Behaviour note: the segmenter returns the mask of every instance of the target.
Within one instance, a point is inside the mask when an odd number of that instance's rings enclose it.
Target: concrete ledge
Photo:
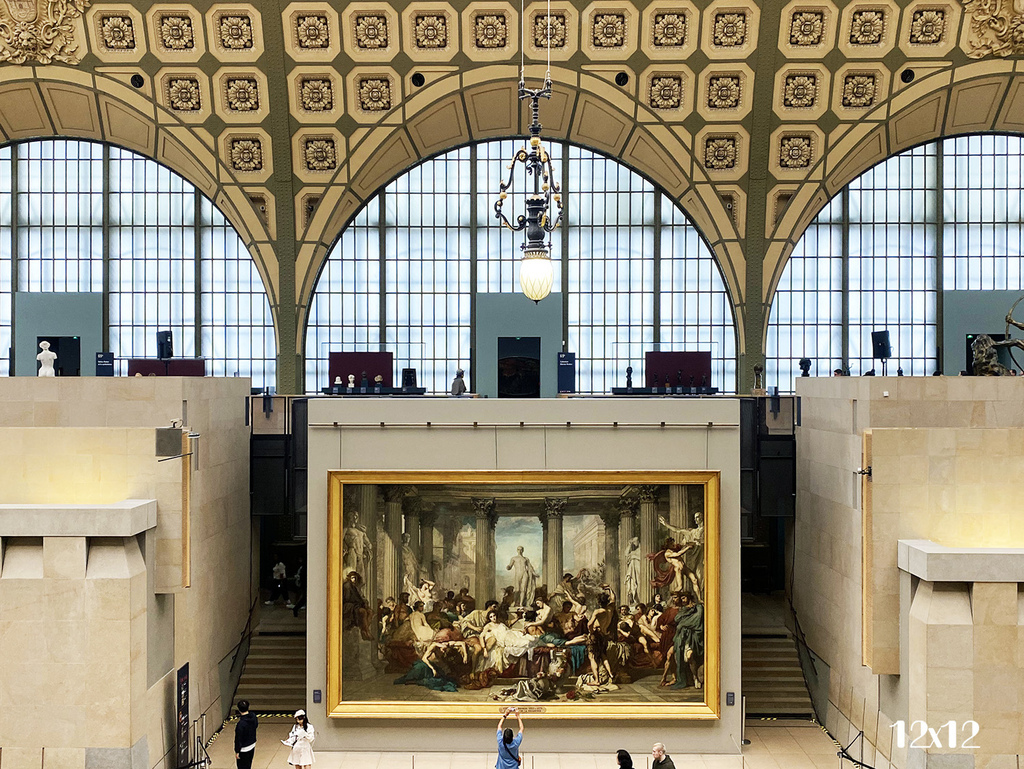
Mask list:
[[[117,503],[102,505],[0,504],[0,537],[82,537],[127,537],[157,527],[157,501],[128,499]]]
[[[1024,548],[953,548],[940,545],[930,540],[898,540],[898,566],[900,570],[931,582],[1024,582]]]

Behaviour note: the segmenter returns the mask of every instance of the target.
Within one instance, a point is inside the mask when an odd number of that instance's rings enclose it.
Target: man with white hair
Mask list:
[[[652,765],[653,769],[676,769],[672,760],[666,753],[664,743],[657,742],[652,746],[652,754],[653,758]]]

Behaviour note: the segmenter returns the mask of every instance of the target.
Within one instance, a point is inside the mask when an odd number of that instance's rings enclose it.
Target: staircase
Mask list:
[[[250,711],[257,713],[290,713],[304,706],[306,701],[306,639],[304,631],[259,631],[252,636],[242,676],[235,697],[235,702],[244,698],[250,702]]]
[[[796,642],[788,631],[773,628],[770,632],[757,633],[747,632],[742,635],[742,683],[743,693],[746,698],[746,713],[748,717],[786,717],[808,719],[814,716],[813,708],[800,664]]]

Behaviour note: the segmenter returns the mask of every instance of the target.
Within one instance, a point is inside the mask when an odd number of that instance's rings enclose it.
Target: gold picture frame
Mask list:
[[[327,711],[330,718],[492,718],[511,702],[534,715],[559,719],[600,718],[718,719],[721,714],[721,657],[720,514],[720,473],[713,471],[330,471],[328,476],[327,585]],[[667,530],[677,531],[685,543],[687,530],[669,526],[666,518],[657,518],[657,532],[651,537],[651,517],[666,507],[667,501],[656,496],[673,487],[690,487],[665,494],[677,501],[680,494],[688,494],[695,505],[702,504],[703,521],[700,536],[703,558],[699,580],[690,572],[692,587],[676,573],[678,584],[686,585],[670,597],[679,611],[693,608],[694,594],[701,605],[703,629],[703,664],[687,675],[686,691],[674,695],[674,687],[654,688],[654,681],[644,680],[646,688],[641,694],[638,682],[633,681],[637,699],[622,699],[631,696],[622,692],[589,694],[582,685],[560,693],[557,699],[533,702],[492,700],[494,686],[482,694],[464,692],[462,696],[416,687],[402,687],[400,698],[389,699],[387,684],[395,674],[382,672],[381,652],[385,650],[378,625],[379,599],[384,593],[381,587],[374,587],[375,593],[366,599],[345,584],[346,580],[361,582],[361,577],[350,575],[356,570],[349,559],[361,556],[352,554],[352,527],[359,528],[362,543],[371,542],[364,527],[350,515],[346,525],[346,500],[360,494],[359,499],[366,504],[376,504],[378,490],[370,486],[382,487],[394,496],[402,497],[393,490],[414,489],[417,495],[468,496],[483,487],[493,492],[502,505],[514,498],[521,507],[528,500],[542,499],[549,505],[560,499],[570,500],[571,504],[591,504],[589,495],[603,495],[611,505],[611,495],[619,493],[619,508],[630,503],[630,495],[655,494],[655,502],[638,502],[639,516],[647,516],[633,524],[633,532],[640,530],[649,545],[656,539],[665,541],[663,550],[675,555],[675,540],[663,538]],[[384,542],[389,552],[373,552],[366,562],[368,572],[378,568],[384,571],[394,592],[396,560],[402,558],[400,547],[395,540],[394,507],[388,509],[379,532],[371,530],[375,542]],[[555,550],[542,555],[552,555],[544,569],[554,569],[565,546],[561,536]],[[343,595],[358,597],[349,601],[348,606],[363,606],[365,611],[343,610]],[[491,524],[490,551],[496,550],[495,528],[499,519]],[[351,665],[349,677],[359,675],[358,684],[346,679],[345,664]],[[370,631],[370,638],[364,642],[364,631],[356,628],[356,615],[362,628]],[[658,560],[653,555],[648,558],[651,570],[657,568]],[[473,588],[480,591],[487,568],[485,553],[484,577]],[[686,660],[693,659],[692,648],[685,646]],[[598,669],[596,673],[598,685],[603,681],[604,673]],[[561,654],[578,659],[581,651]],[[496,568],[493,551],[490,557],[491,572]],[[549,547],[545,521],[544,548]],[[346,688],[357,693],[345,699]],[[616,673],[609,683],[618,681],[622,673]],[[614,627],[618,629],[619,617],[614,615]],[[557,533],[562,532],[560,511]],[[370,696],[365,693],[369,687],[376,687]],[[638,591],[632,595],[639,601],[642,594]],[[375,510],[372,519],[379,520],[379,513]],[[487,644],[478,642],[479,649],[485,649]],[[669,651],[664,656],[670,660],[674,655]],[[641,546],[630,542],[633,551]],[[601,589],[611,592],[606,582]],[[371,628],[367,619],[371,614],[373,624]],[[512,571],[514,557],[507,568]],[[373,544],[365,546],[370,553]],[[673,573],[670,566],[664,574]],[[637,567],[624,565],[624,570]],[[438,552],[448,553],[442,546]],[[573,692],[577,699],[568,699]]]

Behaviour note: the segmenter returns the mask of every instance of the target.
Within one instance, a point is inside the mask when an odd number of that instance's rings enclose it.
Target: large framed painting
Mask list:
[[[719,473],[713,472],[398,471],[329,473],[328,558],[328,704],[331,717],[491,717],[507,705],[557,718],[600,717],[719,718],[720,711]]]

